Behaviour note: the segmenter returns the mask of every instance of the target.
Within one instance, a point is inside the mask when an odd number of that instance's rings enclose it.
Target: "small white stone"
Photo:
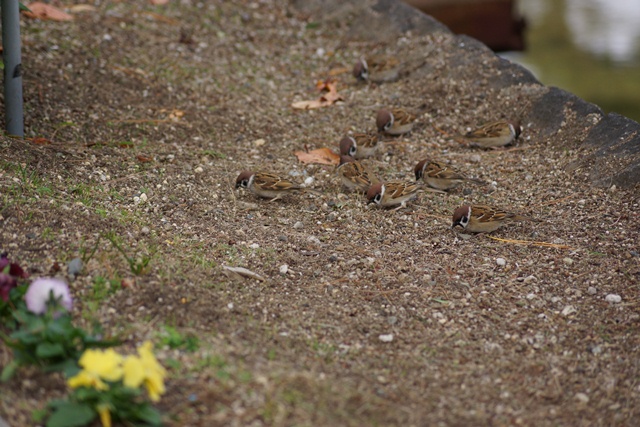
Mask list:
[[[227,308],[230,310],[232,310],[234,308],[234,304],[231,302],[227,304]]]
[[[496,264],[499,266],[505,266],[506,264],[506,260],[503,258],[497,258],[496,260]]]
[[[577,401],[584,403],[588,403],[589,401],[589,397],[584,393],[576,393],[575,396],[574,396]]]
[[[574,261],[572,261],[574,260],[568,257],[567,257],[563,259],[564,263],[568,265],[572,265]]]
[[[575,307],[571,305],[568,305],[564,307],[561,313],[563,316],[567,316],[577,311]]]
[[[200,166],[199,166],[194,169],[194,171],[197,175],[198,174],[203,172],[203,168]]]
[[[530,293],[525,297],[529,300],[531,300],[535,298],[537,296],[533,293]]]
[[[249,248],[254,249],[258,249],[260,247],[258,243],[253,243],[249,245]]]
[[[608,294],[605,298],[606,301],[612,303],[620,303],[622,300],[621,296],[616,294]]]
[[[146,193],[142,193],[139,197],[140,201],[140,203],[143,203],[147,201],[148,199],[148,195],[147,197]]]
[[[254,141],[254,145],[257,147],[263,146],[266,142],[264,139],[261,138]]]
[[[312,176],[308,177],[304,180],[304,184],[307,186],[308,186],[314,182],[314,177],[310,177]]]
[[[304,227],[304,223],[300,221],[298,221],[294,224],[293,228],[296,229],[302,229]]]
[[[392,334],[383,334],[379,335],[379,340],[383,342],[392,342],[394,337],[394,335]]]
[[[279,267],[279,270],[282,275],[286,275],[289,270],[289,268],[287,264],[284,264]]]
[[[150,231],[149,227],[145,226],[143,228],[142,226],[141,233],[143,235],[147,235],[151,232]]]
[[[597,289],[595,287],[591,286],[587,289],[587,293],[591,295],[595,295],[597,293]]]

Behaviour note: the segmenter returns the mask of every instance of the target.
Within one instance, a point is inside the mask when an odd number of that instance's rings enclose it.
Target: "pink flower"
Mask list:
[[[36,314],[44,314],[47,310],[47,304],[52,294],[54,299],[58,300],[59,304],[69,312],[72,307],[72,300],[68,286],[64,281],[53,278],[40,278],[33,281],[29,287],[25,295],[25,299],[28,310]]]

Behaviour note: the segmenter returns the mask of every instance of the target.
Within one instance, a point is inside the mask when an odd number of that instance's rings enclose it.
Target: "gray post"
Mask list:
[[[2,19],[2,28],[4,71],[5,118],[6,124],[6,129],[9,135],[24,137],[23,112],[22,74],[21,61],[20,22],[19,9],[19,0],[0,0]]]

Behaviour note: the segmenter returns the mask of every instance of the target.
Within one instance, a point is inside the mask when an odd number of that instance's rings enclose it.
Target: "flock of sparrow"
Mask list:
[[[428,159],[422,160],[414,167],[415,181],[382,181],[360,160],[376,156],[382,149],[384,136],[393,137],[410,133],[416,120],[416,115],[402,108],[383,108],[378,111],[376,117],[377,131],[346,136],[339,142],[340,162],[336,172],[345,189],[366,194],[368,203],[374,203],[382,208],[394,207],[398,209],[405,207],[407,202],[416,198],[419,191],[446,192],[466,182],[481,184],[482,181],[465,176],[442,162]],[[461,227],[472,233],[486,233],[494,231],[509,221],[531,220],[530,218],[487,205],[474,204],[461,206],[454,210],[452,220],[452,228]],[[276,200],[291,192],[316,192],[278,175],[266,172],[242,171],[237,178],[235,188],[243,188],[260,197]],[[487,124],[461,136],[472,146],[488,149],[493,149],[506,146],[515,142],[522,130],[518,122],[499,121]],[[373,59],[368,62],[362,57],[353,68],[353,76],[360,81],[376,81],[369,73],[378,72],[378,82],[388,81],[388,77],[383,77],[395,72],[386,70],[387,62]]]

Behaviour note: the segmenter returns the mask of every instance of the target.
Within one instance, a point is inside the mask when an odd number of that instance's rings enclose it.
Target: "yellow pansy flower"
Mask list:
[[[123,367],[124,376],[122,381],[126,387],[137,388],[143,383],[147,389],[149,396],[152,401],[158,401],[161,395],[165,392],[164,379],[166,372],[156,359],[152,352],[152,342],[146,341],[138,349],[138,356],[129,356],[124,360]]]
[[[71,388],[75,388],[83,386],[90,387],[100,390],[105,390],[109,387],[101,380],[114,381],[119,380],[122,376],[122,356],[117,353],[112,349],[105,350],[87,349],[82,355],[78,363],[84,369],[75,376],[68,379],[68,384]]]
[[[101,404],[96,407],[96,408],[100,418],[102,426],[105,427],[111,427],[112,423],[111,422],[111,417],[110,408],[108,404]]]

